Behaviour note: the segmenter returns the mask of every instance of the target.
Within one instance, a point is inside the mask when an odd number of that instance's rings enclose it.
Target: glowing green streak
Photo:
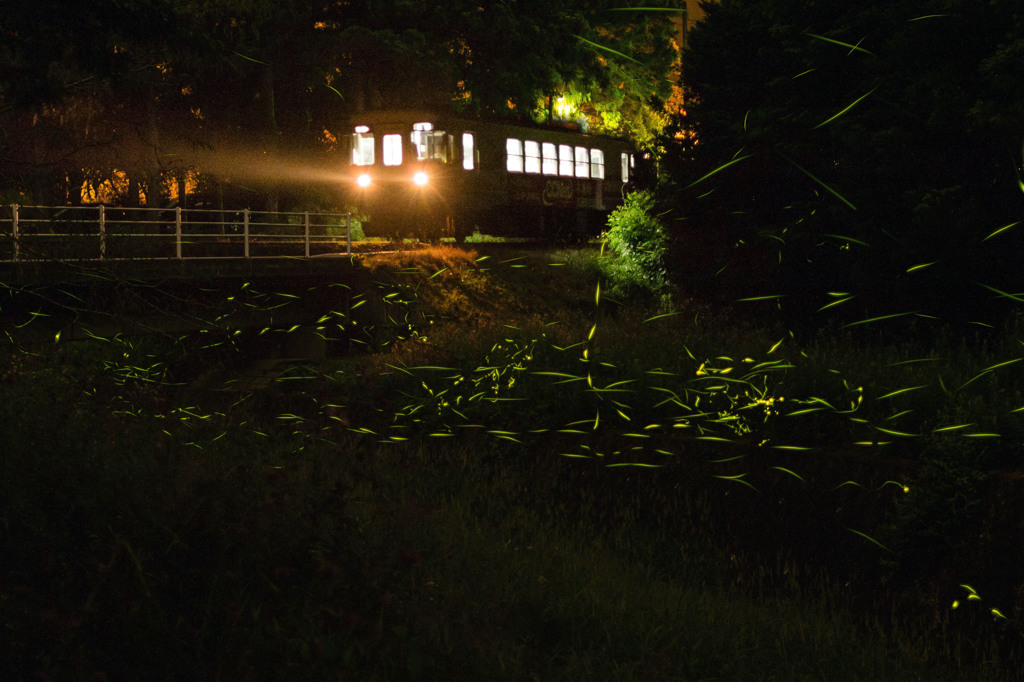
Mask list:
[[[857,210],[855,206],[835,190],[794,161],[781,152],[776,150],[783,158],[836,198],[852,210]]]
[[[852,51],[858,51],[875,57],[874,53],[858,46],[844,42],[808,32],[804,35],[826,42],[848,48]]]
[[[802,477],[794,472],[786,468],[779,466],[775,466],[771,468],[773,468],[781,471],[795,477],[799,480],[804,481]]]
[[[1000,234],[1005,231],[1010,229],[1020,224],[1022,221],[1017,221],[999,228],[984,238],[982,241],[986,241]]]
[[[570,34],[575,38],[586,44],[587,44],[597,49],[606,51],[616,56],[641,65],[641,62],[620,52],[606,46],[601,45],[576,34]]]
[[[889,398],[905,393],[917,390],[928,387],[928,385],[919,385],[921,386],[910,387],[896,390],[878,397],[877,399],[881,400]]]
[[[880,321],[902,317],[916,313],[897,313],[895,314],[890,314],[862,320],[843,325],[843,329],[856,326],[872,323]]]
[[[688,189],[702,182],[708,178],[724,170],[732,165],[748,158],[753,155],[748,154],[732,160],[718,167],[687,186]]]
[[[887,552],[892,553],[892,551],[878,541],[864,533],[851,528],[846,528],[851,532],[856,534],[869,541]]]
[[[840,111],[816,126],[812,129],[818,129],[830,123],[845,114],[863,100],[872,94],[877,88],[877,86],[874,88],[855,100],[850,104]]]

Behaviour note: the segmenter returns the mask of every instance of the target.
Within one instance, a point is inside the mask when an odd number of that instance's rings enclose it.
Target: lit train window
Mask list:
[[[539,142],[526,140],[524,144],[525,160],[525,171],[528,173],[541,173],[541,152]]]
[[[630,182],[631,170],[634,164],[634,160],[633,155],[622,151],[621,156],[621,175],[623,184]]]
[[[568,145],[559,145],[559,175],[566,176],[572,176],[574,173],[574,155],[572,147]]]
[[[352,140],[352,164],[358,166],[364,166],[373,165],[375,161],[374,148],[374,136],[366,126],[360,126],[355,129]]]
[[[601,179],[605,178],[604,165],[604,157],[603,150],[599,149],[590,149],[590,174],[592,178]]]
[[[548,175],[558,175],[558,157],[556,144],[546,142],[542,144],[542,166],[543,174]]]
[[[474,170],[476,167],[476,156],[475,135],[471,132],[464,132],[462,135],[462,165],[465,170]]]
[[[447,137],[443,131],[437,131],[433,129],[433,124],[426,122],[413,124],[413,130],[411,134],[411,141],[417,152],[417,160],[439,160],[447,163],[448,157]]]
[[[575,176],[584,178],[589,177],[589,155],[588,150],[584,147],[575,147]]]
[[[385,134],[382,139],[382,148],[383,164],[386,166],[394,166],[401,165],[403,160],[402,139],[402,134]]]
[[[508,172],[524,172],[524,167],[523,148],[522,141],[514,138],[508,138],[506,141],[506,146],[507,160],[506,164]]]

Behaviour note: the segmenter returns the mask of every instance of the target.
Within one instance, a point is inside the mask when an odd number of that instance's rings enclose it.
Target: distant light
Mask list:
[[[413,131],[433,131],[433,124],[429,122],[421,122],[413,124]]]
[[[355,133],[359,134],[363,134],[368,133],[370,129],[369,128],[368,126],[356,126],[354,130]]]
[[[365,188],[370,186],[372,182],[371,176],[365,173],[358,176],[357,183],[360,187]]]
[[[559,96],[555,101],[553,107],[557,119],[564,120],[570,120],[577,112],[576,107],[563,96]]]
[[[414,183],[419,186],[424,186],[428,183],[429,179],[427,173],[421,171],[416,173],[413,177]]]

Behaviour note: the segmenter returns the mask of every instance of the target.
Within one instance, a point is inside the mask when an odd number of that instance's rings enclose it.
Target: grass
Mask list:
[[[604,267],[593,251],[536,252],[480,243],[471,253],[450,247],[377,256],[368,263],[375,313],[346,329],[371,326],[379,351],[294,366],[265,388],[245,392],[187,389],[196,365],[222,361],[244,347],[213,332],[170,345],[119,338],[43,346],[6,343],[0,385],[0,516],[5,564],[0,585],[3,625],[11,636],[0,666],[8,679],[582,679],[1011,679],[1016,642],[1012,575],[1001,583],[990,569],[1014,527],[986,506],[1000,503],[971,466],[978,440],[935,429],[977,419],[974,409],[1003,419],[985,428],[1012,427],[1017,365],[1001,365],[1013,342],[940,340],[932,354],[959,360],[943,364],[849,333],[798,345],[779,330],[678,297],[673,302],[615,299],[595,284]],[[911,441],[927,446],[853,446],[864,428],[933,429]],[[295,300],[246,288],[252,306]],[[955,398],[935,389],[937,375],[958,388]],[[972,541],[980,526],[992,542]]]

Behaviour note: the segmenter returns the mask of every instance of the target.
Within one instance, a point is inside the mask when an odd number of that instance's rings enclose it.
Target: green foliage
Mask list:
[[[608,220],[609,229],[603,234],[607,244],[616,257],[611,269],[622,281],[637,285],[651,292],[658,292],[668,285],[665,259],[668,242],[666,230],[659,216],[654,214],[656,205],[654,195],[648,191],[636,191],[627,195],[622,205],[614,210]]]

